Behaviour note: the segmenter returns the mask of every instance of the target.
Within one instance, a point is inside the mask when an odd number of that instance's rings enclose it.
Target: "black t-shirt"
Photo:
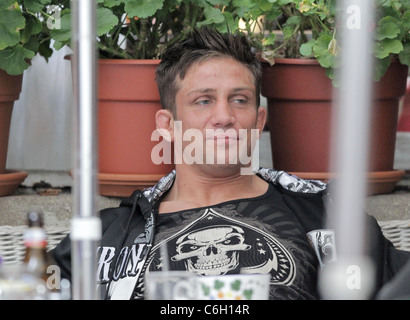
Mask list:
[[[304,229],[290,209],[285,204],[274,186],[270,184],[268,190],[264,195],[252,198],[229,201],[212,206],[192,209],[169,213],[158,214],[155,241],[147,260],[144,270],[157,271],[162,269],[163,264],[160,247],[166,245],[168,256],[168,266],[170,270],[186,270],[199,276],[232,274],[233,273],[271,273],[270,299],[317,299],[316,284],[317,273],[316,266],[316,259],[307,239]],[[136,288],[135,297],[143,297],[143,284],[141,280]]]

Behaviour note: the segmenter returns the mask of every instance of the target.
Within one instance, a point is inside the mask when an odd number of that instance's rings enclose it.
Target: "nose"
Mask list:
[[[226,101],[218,101],[214,106],[213,108],[212,123],[215,127],[230,127],[234,122],[235,118],[230,107],[228,102]]]

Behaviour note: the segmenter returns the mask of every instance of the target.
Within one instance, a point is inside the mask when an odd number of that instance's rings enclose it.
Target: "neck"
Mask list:
[[[161,203],[160,208],[160,212],[166,212],[177,211],[191,208],[208,206],[231,200],[245,198],[255,197],[264,194],[268,187],[268,183],[255,175],[241,175],[239,170],[230,170],[214,168],[206,170],[198,170],[192,166],[188,170],[176,167],[176,179],[171,189]]]

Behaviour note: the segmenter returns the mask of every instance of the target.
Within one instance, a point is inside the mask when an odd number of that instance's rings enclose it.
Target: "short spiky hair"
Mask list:
[[[249,43],[244,35],[235,35],[231,33],[221,33],[210,27],[201,27],[203,28],[193,30],[187,38],[166,50],[156,71],[156,79],[160,94],[161,103],[163,108],[170,110],[175,114],[175,97],[178,90],[178,78],[183,79],[188,69],[193,63],[198,62],[215,57],[230,57],[243,64],[250,70],[254,78],[256,91],[257,107],[259,104],[261,69],[260,62],[253,52]]]

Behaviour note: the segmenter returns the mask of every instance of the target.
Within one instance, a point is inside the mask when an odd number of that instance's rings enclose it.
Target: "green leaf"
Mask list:
[[[255,5],[253,1],[247,0],[233,0],[232,3],[235,9],[235,14],[239,16],[239,17],[243,17],[250,14],[253,7]]]
[[[375,81],[379,81],[383,76],[386,72],[389,66],[390,66],[391,60],[389,56],[383,59],[378,59],[375,64],[374,69],[374,75],[373,77]]]
[[[68,13],[61,16],[61,24],[59,29],[52,29],[50,32],[52,37],[55,41],[54,48],[58,50],[70,42],[71,38],[71,13]],[[97,8],[96,13],[96,35],[100,36],[109,32],[118,22],[118,18],[114,15],[110,9],[106,8]]]
[[[403,7],[406,9],[410,9],[410,0],[402,0]]]
[[[400,32],[400,28],[394,22],[388,21],[383,23],[381,19],[381,21],[376,30],[375,36],[376,40],[382,40],[387,38],[390,39],[394,39]]]
[[[0,10],[2,11],[7,9],[15,4],[15,0],[1,0],[0,3]]]
[[[327,68],[329,69],[326,69],[326,75],[329,79],[333,80],[333,82],[334,84],[337,77],[335,77],[335,69],[331,68]]]
[[[97,3],[103,3],[104,7],[111,8],[121,5],[121,3],[124,1],[120,0],[97,0]]]
[[[124,0],[125,5],[125,9],[127,13],[129,18],[137,17],[142,18],[146,18],[151,16],[155,14],[157,10],[162,9],[164,0]]]
[[[406,65],[409,66],[410,66],[410,43],[405,43],[403,47],[404,47],[402,51],[399,54],[399,59],[401,63]]]
[[[25,24],[25,20],[22,14],[19,10],[13,10],[6,10],[0,11],[0,50],[17,44],[20,40],[20,30],[24,28]]]
[[[292,0],[277,0],[277,4],[280,6],[284,6],[294,1]]]
[[[384,40],[376,42],[375,49],[375,56],[380,59],[383,59],[389,56],[391,53],[396,54],[400,53],[403,49],[403,45],[402,44],[399,40],[393,39],[384,39]]]
[[[336,59],[334,54],[332,54],[329,50],[329,45],[331,42],[333,38],[331,35],[327,34],[322,34],[316,41],[314,45],[313,46],[313,52],[316,59],[317,59],[321,66],[325,68],[334,67],[336,63]]]
[[[268,1],[269,0],[262,0],[257,4],[259,8],[265,12],[267,12],[271,11],[273,7],[273,3]]]
[[[239,7],[244,8],[242,7],[251,8],[253,5],[253,1],[249,0],[233,0],[232,3],[235,7]]]
[[[204,9],[204,16],[205,14],[207,24],[217,23],[221,23],[225,21],[225,18],[221,11],[219,9],[211,7],[208,7]]]
[[[57,49],[61,47],[65,44],[69,42],[71,38],[71,15],[72,14],[68,13],[61,16],[61,21],[60,28],[58,29],[54,29],[50,30],[50,33],[52,37],[55,41],[54,47]]]
[[[30,16],[26,16],[26,23],[25,27],[21,32],[21,37],[20,41],[24,43],[28,41],[29,38],[33,35],[35,35],[41,32],[42,28],[42,26],[41,21],[40,21],[33,16],[31,14]]]
[[[46,59],[47,62],[48,60],[48,58],[52,56],[53,52],[54,52],[50,45],[50,40],[46,40],[46,41],[41,42],[38,49],[38,54],[39,54]]]
[[[224,13],[223,11],[224,21],[221,23],[215,24],[216,29],[220,32],[223,33],[227,33],[229,30],[232,34],[233,33],[239,28],[237,20],[234,20],[233,15],[229,12],[225,11]]]
[[[38,51],[39,46],[39,42],[36,38],[35,36],[31,36],[23,45],[23,47],[31,51],[36,52]]]
[[[301,21],[301,20],[300,16],[292,16],[287,19],[286,24],[288,26],[296,26],[300,25]]]
[[[271,33],[269,34],[262,39],[262,42],[263,46],[269,46],[275,44],[276,40],[276,38],[277,38],[275,33]]]
[[[8,74],[13,75],[18,75],[23,73],[26,68],[30,67],[26,60],[32,59],[36,53],[27,49],[20,45],[14,46],[16,47],[0,50],[0,69],[5,70]]]
[[[24,0],[24,4],[27,10],[34,13],[39,12],[42,10],[49,1],[47,0]]]
[[[402,20],[402,24],[405,30],[408,31],[410,30],[410,11],[408,11],[403,15]]]
[[[300,52],[302,56],[308,57],[312,56],[313,52],[313,47],[316,41],[313,39],[312,39],[307,42],[302,44],[300,47]]]
[[[97,23],[96,32],[97,36],[100,36],[107,33],[117,24],[118,24],[118,17],[114,15],[110,9],[104,8],[98,8],[96,11],[96,17]]]
[[[338,56],[340,51],[340,47],[338,46],[338,42],[336,38],[332,38],[328,46],[328,52],[334,56]]]
[[[283,38],[284,40],[288,40],[293,37],[294,32],[294,28],[290,26],[284,26],[282,32],[283,30]]]
[[[230,1],[228,0],[207,0],[208,4],[209,2],[210,4],[216,6],[214,5],[219,5],[228,6]]]

